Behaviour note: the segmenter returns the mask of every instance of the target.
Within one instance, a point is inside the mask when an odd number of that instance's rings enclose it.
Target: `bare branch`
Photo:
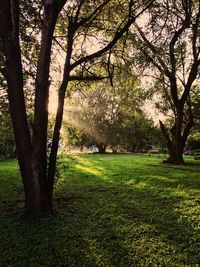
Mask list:
[[[71,65],[71,70],[75,68],[81,64],[85,62],[87,62],[99,57],[111,49],[118,41],[121,37],[129,28],[135,21],[137,17],[138,17],[147,9],[152,5],[155,0],[151,0],[143,10],[139,12],[136,16],[132,17],[130,17],[124,26],[116,32],[112,40],[103,48],[98,51],[86,56],[82,58],[81,58],[72,64]]]
[[[78,19],[82,5],[84,4],[85,0],[80,0],[79,7],[78,5],[77,11],[75,15],[74,21],[77,22],[78,20]]]
[[[160,71],[164,72],[166,76],[170,78],[171,77],[171,73],[167,66],[162,59],[159,54],[159,49],[150,42],[145,35],[141,29],[138,25],[137,23],[134,23],[135,28],[136,28],[140,35],[143,40],[148,47],[152,52],[158,61],[159,63],[158,65],[155,60],[154,61],[152,57],[152,62]]]
[[[191,18],[191,9],[190,5],[192,4],[189,4],[189,7],[186,3],[185,9],[187,10],[185,10],[186,14],[185,13],[185,18],[184,22],[183,22],[181,27],[176,31],[175,32],[170,42],[169,47],[169,51],[170,61],[172,69],[172,75],[175,76],[176,74],[176,60],[174,52],[174,48],[176,43],[178,39],[186,29],[190,26]],[[185,2],[187,2],[186,0]]]
[[[78,25],[79,27],[84,25],[89,21],[94,20],[96,16],[100,13],[104,6],[108,4],[110,1],[111,0],[105,0],[102,4],[97,7],[89,16],[80,20],[80,22],[78,22]]]

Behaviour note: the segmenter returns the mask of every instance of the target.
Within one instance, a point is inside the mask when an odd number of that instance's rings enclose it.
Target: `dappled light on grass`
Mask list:
[[[99,171],[94,169],[90,167],[85,167],[80,165],[76,165],[76,169],[80,170],[84,172],[99,176],[100,176],[100,172]]]
[[[200,164],[192,159],[188,160],[193,164],[180,167],[172,167],[162,164],[160,159],[156,156],[118,155],[74,154],[60,157],[58,163],[58,171],[55,189],[54,204],[55,215],[45,218],[26,220],[20,218],[18,211],[23,208],[17,204],[23,197],[22,186],[16,170],[16,166],[8,171],[4,179],[0,179],[1,198],[0,211],[0,230],[2,234],[0,246],[1,253],[0,258],[0,266],[13,266],[13,262],[18,266],[68,266],[72,267],[93,266],[133,266],[198,266],[200,255],[200,180],[199,176],[200,170]],[[4,172],[13,166],[13,161],[0,166]],[[6,209],[9,205],[13,210]]]

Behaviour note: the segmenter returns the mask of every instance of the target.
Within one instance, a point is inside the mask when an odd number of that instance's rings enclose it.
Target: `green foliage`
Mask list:
[[[148,9],[143,21],[135,23],[135,30],[131,28],[130,35],[133,47],[137,51],[134,60],[141,70],[142,67],[144,75],[152,77],[152,84],[154,81],[154,86],[149,91],[155,92],[156,106],[164,115],[168,117],[168,121],[164,120],[162,125],[163,133],[166,139],[170,153],[170,161],[175,162],[176,149],[173,147],[184,146],[190,130],[193,124],[193,118],[198,122],[199,112],[199,97],[193,96],[191,91],[194,84],[198,84],[199,74],[198,75],[199,57],[198,49],[199,45],[199,15],[200,9],[199,2],[195,1],[179,1],[166,0],[162,1],[155,1],[150,9]]]
[[[25,219],[21,217],[23,205],[23,191],[19,171],[15,161],[0,161],[0,230],[1,234],[0,251],[0,266],[72,266],[77,267],[88,266],[121,266],[143,267],[150,266],[166,266],[170,267],[189,266],[199,266],[200,246],[199,196],[200,183],[199,179],[200,165],[188,156],[187,162],[191,164],[180,167],[162,165],[158,157],[123,155],[107,155],[103,156],[87,154],[76,155],[72,154],[59,159],[60,174],[55,187],[54,215],[47,217]]]
[[[200,132],[198,131],[192,131],[188,138],[187,144],[187,148],[198,149],[200,149]]]
[[[120,129],[120,143],[122,147],[126,148],[126,151],[137,152],[142,152],[146,151],[148,146],[152,144],[156,145],[159,143],[155,142],[155,136],[159,138],[159,136],[156,129],[153,124],[153,121],[149,120],[143,113],[139,113],[134,116],[133,115],[125,114],[124,119],[122,123],[122,127]]]
[[[131,78],[125,75],[120,75],[116,78],[114,78],[114,87],[110,86],[107,82],[103,82],[96,84],[92,84],[89,88],[84,86],[75,94],[71,96],[71,100],[68,104],[68,109],[66,109],[65,118],[69,127],[69,135],[71,144],[88,145],[101,143],[115,148],[119,147],[129,151],[140,152],[144,150],[147,144],[150,144],[155,141],[154,136],[159,137],[158,132],[154,126],[152,121],[147,118],[142,110],[143,103],[146,98],[145,91],[142,90],[137,80],[132,76]]]
[[[9,113],[9,109],[7,97],[7,94],[4,88],[1,88],[1,84],[0,87],[0,158],[3,157],[13,157],[15,153],[14,154],[15,145],[14,138],[12,130],[11,121]]]
[[[71,127],[67,126],[69,127],[65,127],[64,130],[65,131],[67,130],[68,137],[67,135],[68,143],[68,145],[77,146],[83,146],[90,147],[88,146],[93,145],[92,141],[87,135],[75,128]]]
[[[192,104],[192,110],[194,118],[194,126],[195,130],[200,130],[200,87],[198,86],[193,86],[193,88],[192,88],[190,96]]]
[[[1,121],[0,126],[0,158],[3,157],[3,158],[10,157],[14,157],[15,155],[15,146],[14,137],[12,132],[12,128],[11,124],[10,119],[8,116],[7,118],[3,118],[5,119]]]
[[[25,95],[28,118],[31,126],[33,119],[33,106],[34,100],[33,93],[33,84],[35,81],[36,64],[38,52],[38,35],[40,31],[41,26],[39,20],[39,15],[36,15],[40,7],[39,1],[29,1],[28,3],[25,1],[20,1],[21,10],[23,10],[22,15],[20,21],[20,35],[22,59],[24,74]],[[9,111],[9,108],[7,92],[7,85],[5,79],[2,74],[5,73],[5,69],[2,66],[2,73],[0,71],[0,157],[12,157],[16,156],[15,149],[15,144]],[[5,65],[5,59],[3,55],[3,51],[2,40],[0,40],[0,65],[3,66]]]

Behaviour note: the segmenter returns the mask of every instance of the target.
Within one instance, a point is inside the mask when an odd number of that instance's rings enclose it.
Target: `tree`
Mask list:
[[[198,149],[199,151],[200,147],[200,135],[199,131],[195,131],[195,130],[191,132],[188,138],[187,143],[187,149],[193,150],[191,149]]]
[[[183,156],[184,147],[193,124],[192,103],[191,105],[190,93],[192,86],[198,76],[198,70],[200,63],[199,33],[200,5],[200,1],[193,1],[189,0],[183,1],[176,1],[167,0],[163,1],[155,1],[150,11],[145,18],[147,22],[142,28],[135,23],[137,37],[134,36],[134,41],[137,41],[137,46],[143,55],[143,64],[145,59],[148,66],[153,66],[157,71],[153,72],[161,82],[160,87],[165,96],[165,101],[168,101],[170,108],[173,113],[173,122],[170,129],[160,120],[160,126],[168,147],[169,153],[168,163],[180,164],[184,163]]]
[[[72,95],[70,100],[68,100],[68,107],[65,111],[65,117],[68,125],[73,128],[80,132],[81,138],[80,140],[88,143],[95,144],[98,148],[100,153],[105,153],[107,145],[111,145],[114,141],[117,132],[115,127],[116,121],[116,110],[118,103],[115,95],[114,94],[114,88],[110,86],[108,82],[100,82],[100,83],[87,86],[81,85],[81,91],[79,90],[74,94]],[[77,89],[80,89],[78,85]]]
[[[144,151],[147,145],[152,143],[152,138],[154,130],[153,122],[147,118],[142,110],[146,95],[137,81],[136,76],[133,80],[133,73],[131,77],[125,72],[118,73],[113,78],[113,86],[105,81],[93,84],[88,88],[82,84],[77,87],[77,93],[72,95],[65,111],[66,122],[72,129],[76,129],[80,134],[81,138],[78,140],[88,143],[88,140],[99,148],[99,153],[106,153],[106,147],[110,146],[115,152],[118,147],[124,150],[134,152],[139,152]]]
[[[134,114],[124,114],[123,123],[121,128],[120,137],[120,144],[125,150],[133,153],[138,152],[144,152],[149,149],[147,148],[151,145],[154,145],[155,141],[153,137],[158,136],[157,132],[152,120],[148,119],[142,111],[141,111]]]
[[[56,165],[56,159],[63,114],[65,95],[69,82],[73,80],[99,79],[98,75],[91,73],[91,67],[96,60],[107,53],[128,30],[137,17],[153,3],[153,1],[138,2],[138,5],[133,1],[120,1],[102,0],[98,2],[81,0],[77,1],[59,0],[29,1],[29,5],[24,1],[12,0],[8,1],[0,1],[0,35],[3,48],[1,52],[4,56],[4,66],[1,71],[7,82],[9,104],[12,123],[15,139],[20,169],[24,187],[25,197],[25,209],[28,214],[32,214],[48,213],[52,211],[52,202],[53,188]],[[39,39],[39,45],[37,45],[35,54],[37,59],[35,79],[35,93],[33,130],[30,135],[30,128],[28,123],[24,93],[24,76],[25,72],[22,63],[24,58],[20,41],[24,28],[20,26],[25,17],[27,24],[25,36],[28,36],[31,30],[35,33],[35,42]],[[59,86],[58,90],[58,104],[52,141],[50,156],[47,155],[48,110],[49,90],[51,85],[50,74],[50,68],[53,64],[52,58],[53,46],[56,44],[62,48],[62,53],[65,53],[65,57],[62,70],[63,76]],[[86,48],[89,42],[94,40],[94,38],[98,38],[103,42],[90,54]],[[37,12],[36,22],[30,14],[26,16],[26,10],[30,10],[33,6]],[[124,9],[120,17],[115,15],[112,11],[118,9]],[[38,28],[41,29],[41,38],[38,32]],[[32,64],[30,60],[26,64]],[[61,35],[56,33],[64,33]]]

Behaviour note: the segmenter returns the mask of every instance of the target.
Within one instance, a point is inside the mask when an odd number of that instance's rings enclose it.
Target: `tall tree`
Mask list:
[[[71,80],[76,80],[98,79],[97,75],[91,72],[91,67],[97,59],[108,52],[128,30],[137,17],[153,3],[153,0],[145,1],[120,1],[108,0],[94,1],[78,0],[80,1],[58,0],[30,1],[29,5],[33,7],[36,5],[40,7],[37,11],[37,20],[35,21],[30,14],[26,16],[25,1],[11,0],[0,1],[0,35],[3,46],[2,52],[4,56],[5,62],[4,66],[1,70],[7,82],[10,111],[16,144],[19,164],[24,186],[25,196],[25,209],[27,213],[32,214],[48,213],[52,211],[52,199],[54,179],[56,164],[56,158],[63,114],[65,95],[68,85]],[[25,72],[22,64],[24,57],[22,53],[22,43],[20,39],[24,30],[27,30],[26,37],[31,30],[35,31],[38,27],[41,28],[41,34],[37,34],[35,40],[39,40],[35,54],[37,58],[35,82],[35,96],[33,130],[31,135],[27,118],[26,106],[24,94],[24,76]],[[65,54],[62,71],[63,75],[58,90],[58,107],[56,115],[54,131],[52,139],[52,145],[49,159],[47,153],[48,106],[49,96],[49,88],[51,84],[50,73],[50,68],[53,64],[52,58],[53,48],[53,44],[57,44]],[[94,42],[94,38],[97,38],[96,44],[91,45],[92,52],[88,51],[87,47],[90,42]],[[24,18],[28,21],[29,27],[21,27]],[[115,15],[115,9],[123,10],[120,16]],[[33,64],[29,60],[24,64]],[[28,39],[25,44],[30,42]],[[26,5],[27,9],[31,8]]]
[[[73,127],[82,133],[82,137],[89,137],[80,139],[80,141],[86,141],[90,140],[90,143],[95,144],[98,148],[100,153],[105,153],[107,145],[116,150],[117,146],[122,149],[134,152],[144,150],[146,144],[149,144],[151,139],[150,135],[153,130],[153,125],[151,121],[147,119],[143,111],[142,110],[146,96],[137,79],[133,79],[133,74],[130,76],[126,71],[121,68],[120,72],[115,73],[113,80],[113,87],[106,81],[104,81],[94,84],[88,88],[82,84],[77,86],[77,93],[72,94],[71,98],[67,100],[69,103],[65,111],[65,121],[69,126]]]
[[[190,92],[193,84],[198,76],[198,71],[200,63],[200,44],[199,40],[200,12],[200,1],[192,0],[179,1],[166,0],[164,1],[155,1],[153,6],[146,16],[143,26],[138,26],[135,22],[135,27],[137,34],[137,38],[138,47],[142,53],[147,62],[157,70],[153,73],[158,76],[161,81],[160,86],[165,95],[165,99],[169,104],[173,113],[173,125],[169,128],[160,120],[160,126],[166,141],[168,147],[169,153],[168,163],[180,164],[184,163],[183,156],[184,147],[189,133],[193,125],[193,117],[191,105]]]

